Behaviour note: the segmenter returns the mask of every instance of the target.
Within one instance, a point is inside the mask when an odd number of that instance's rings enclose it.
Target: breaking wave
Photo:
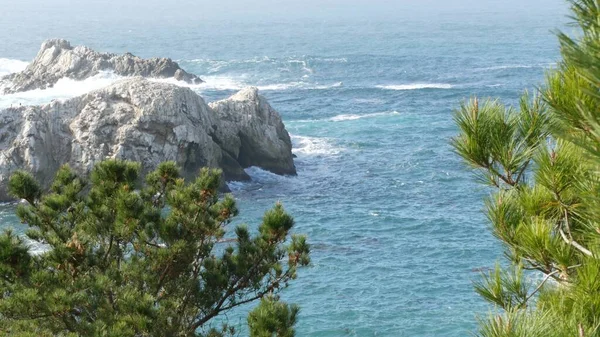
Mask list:
[[[293,145],[292,149],[294,153],[298,155],[313,156],[323,156],[336,155],[342,152],[343,149],[332,144],[331,139],[327,138],[312,137],[295,135],[290,135],[292,140]]]
[[[542,63],[538,64],[534,64],[530,65],[524,64],[516,64],[502,65],[486,67],[479,68],[473,69],[476,71],[495,71],[499,70],[520,69],[545,68],[553,67],[556,66],[556,63]]]
[[[199,84],[188,84],[184,82],[178,81],[172,78],[166,79],[150,79],[154,81],[173,84],[180,86],[184,86],[200,92],[209,90],[214,91],[239,90],[253,85],[262,91],[283,91],[292,89],[307,90],[324,90],[343,86],[343,82],[338,82],[331,84],[322,85],[299,81],[284,83],[262,84],[255,84],[248,80],[243,76],[236,77],[232,76],[200,76],[204,82]]]
[[[389,90],[398,90],[400,91],[407,90],[434,89],[450,89],[454,86],[450,84],[438,83],[414,83],[412,84],[408,84],[386,85],[377,85],[376,87],[380,89]]]
[[[360,115],[356,114],[343,114],[335,116],[329,119],[331,121],[337,122],[344,121],[356,120],[366,118],[372,118],[376,117],[385,116],[397,115],[400,113],[397,111],[392,111],[390,112],[383,112],[364,114]]]
[[[125,78],[108,71],[103,71],[96,75],[81,81],[68,78],[61,78],[53,87],[45,89],[38,89],[6,95],[0,95],[0,108],[6,108],[11,106],[26,105],[37,105],[49,103],[53,100],[63,100],[78,96],[107,86],[119,80]]]
[[[24,61],[12,59],[2,58],[0,58],[0,77],[7,75],[12,73],[19,72],[25,69],[29,63]]]

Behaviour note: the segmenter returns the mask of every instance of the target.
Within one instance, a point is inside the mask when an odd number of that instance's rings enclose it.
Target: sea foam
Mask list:
[[[247,79],[247,76],[208,75],[210,76],[200,76],[204,82],[199,84],[190,84],[176,80],[172,78],[164,79],[149,79],[157,82],[168,83],[180,86],[188,87],[198,92],[207,91],[216,91],[239,90],[251,86],[257,87],[260,91],[284,91],[293,89],[306,90],[326,90],[343,86],[343,82],[339,82],[323,85],[300,81],[295,81],[284,83],[261,84],[257,84]]]
[[[295,154],[299,155],[312,156],[326,156],[337,155],[342,152],[342,148],[333,145],[331,139],[325,138],[294,135],[290,135],[292,140],[293,145],[292,150]]]
[[[29,62],[14,59],[0,58],[0,77],[13,73],[19,72],[22,71],[28,66]]]
[[[343,114],[335,116],[329,119],[331,121],[337,122],[344,121],[356,120],[366,118],[371,118],[385,116],[397,115],[400,113],[397,111],[392,111],[388,112],[381,112],[364,114],[360,115],[356,114]]]
[[[108,71],[101,71],[100,73],[84,80],[80,81],[68,78],[59,79],[53,87],[45,89],[38,89],[6,95],[0,95],[0,108],[6,108],[11,106],[24,105],[37,105],[49,103],[53,100],[63,100],[78,96],[107,86],[119,80],[125,78]]]
[[[286,176],[278,175],[255,166],[244,169],[244,171],[250,176],[251,180],[249,181],[233,181],[227,182],[227,186],[229,187],[231,191],[240,191],[259,190],[265,185],[272,185],[280,183],[285,182],[292,178],[291,176]]]

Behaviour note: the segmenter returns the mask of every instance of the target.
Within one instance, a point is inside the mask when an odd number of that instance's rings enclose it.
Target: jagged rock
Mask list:
[[[107,158],[127,159],[140,162],[144,171],[152,170],[159,163],[166,160],[175,160],[182,168],[183,174],[188,177],[196,175],[199,168],[206,166],[223,168],[226,180],[245,180],[250,179],[243,169],[253,165],[280,174],[295,174],[290,139],[279,116],[258,93],[256,88],[246,89],[228,99],[207,105],[202,98],[188,88],[150,81],[140,77],[120,81],[110,86],[63,102],[57,101],[41,106],[29,106],[0,110],[0,201],[10,200],[6,190],[6,184],[11,173],[18,169],[29,170],[47,187],[60,165],[67,163],[84,175],[90,172],[95,163]]]
[[[24,71],[8,75],[0,78],[0,86],[3,90],[4,94],[52,87],[60,78],[69,78],[77,80],[82,80],[95,75],[102,71],[110,71],[123,76],[138,76],[158,78],[171,78],[191,84],[203,82],[200,78],[181,69],[177,63],[168,58],[159,58],[143,59],[128,53],[120,55],[108,53],[100,53],[84,46],[72,47],[68,41],[60,39],[52,39],[44,42],[35,58]]]
[[[222,148],[244,167],[257,166],[271,171],[277,174],[295,174],[296,172],[291,151],[291,141],[288,133],[285,129],[279,114],[269,105],[265,98],[260,96],[257,88],[251,87],[242,90],[236,94],[227,99],[208,104],[217,114],[222,126],[216,130],[216,134]]]

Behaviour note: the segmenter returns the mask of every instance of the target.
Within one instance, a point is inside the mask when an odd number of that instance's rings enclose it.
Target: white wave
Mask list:
[[[245,172],[251,177],[252,181],[260,183],[269,183],[278,182],[283,180],[290,179],[290,176],[286,176],[278,175],[269,171],[260,168],[255,166],[250,167],[246,168]]]
[[[289,71],[288,67],[291,65],[298,64],[302,70],[310,74],[315,73],[313,69],[309,67],[307,60],[303,59],[290,58],[286,59],[280,59],[270,58],[267,56],[241,60],[224,60],[202,59],[194,59],[187,61],[208,66],[209,73],[216,72],[228,66],[233,66],[243,64],[260,64],[262,63],[275,64],[286,67],[284,68],[277,68],[281,71]]]
[[[207,66],[208,70],[208,73],[215,73],[229,66],[233,66],[241,64],[251,64],[270,63],[274,63],[275,60],[265,56],[263,57],[256,57],[251,59],[237,60],[202,59],[182,60],[186,62],[194,63],[202,65]]]
[[[342,149],[333,145],[331,139],[325,138],[311,137],[295,135],[291,135],[293,145],[292,149],[295,154],[300,155],[316,156],[329,155],[336,155],[342,152]]]
[[[204,82],[199,84],[190,84],[180,81],[175,80],[174,78],[162,79],[155,78],[150,80],[155,82],[168,83],[191,88],[200,92],[207,90],[221,91],[230,90],[240,90],[253,85],[262,91],[283,91],[291,89],[322,90],[343,86],[343,82],[339,82],[327,85],[317,85],[305,82],[299,81],[284,83],[278,83],[258,85],[247,80],[247,76],[200,76]]]
[[[191,87],[201,90],[239,90],[247,86],[242,78],[237,77],[225,76],[201,76],[203,83],[195,85],[191,85]],[[186,85],[185,82],[177,81],[173,79],[174,83],[178,85]]]
[[[397,115],[400,113],[397,111],[392,111],[390,112],[382,112],[365,114],[361,115],[355,114],[344,114],[335,116],[329,119],[331,121],[337,122],[342,121],[347,121],[361,119],[366,118],[370,118],[384,116]]]
[[[14,59],[0,58],[0,77],[1,77],[5,75],[22,71],[28,66],[29,62]]]
[[[257,86],[258,89],[264,91],[282,91],[295,88],[300,88],[304,85],[303,84],[302,82],[293,82],[289,83],[272,84],[268,85],[261,85]]]
[[[313,84],[305,82],[291,82],[287,83],[264,85],[260,85],[256,87],[260,90],[269,91],[281,91],[291,89],[316,90],[325,90],[344,86],[343,85],[343,82],[337,82],[332,84],[324,85]]]
[[[388,90],[398,90],[400,91],[407,90],[434,89],[450,89],[454,86],[450,84],[438,83],[412,83],[414,84],[409,84],[387,85],[377,85],[376,87],[381,89]]]
[[[293,178],[290,176],[286,176],[278,175],[260,168],[253,166],[243,170],[250,176],[251,180],[249,181],[231,181],[226,183],[231,191],[252,190],[256,190],[261,188],[267,184],[276,184],[285,180]]]
[[[552,67],[556,65],[556,63],[542,63],[540,64],[534,64],[530,65],[524,64],[515,64],[501,65],[488,67],[478,68],[474,69],[477,71],[492,71],[497,70],[518,69],[522,69],[541,68],[545,68]]]
[[[317,90],[322,90],[334,88],[341,87],[343,86],[343,82],[337,82],[330,85],[314,85],[316,86],[309,87],[306,89]]]
[[[150,78],[149,80],[151,81],[171,84],[183,87],[187,87],[198,91],[211,90],[221,91],[222,90],[240,90],[248,86],[243,80],[242,78],[226,76],[201,76],[201,79],[205,82],[197,84],[191,84],[171,78]]]
[[[180,61],[184,61],[202,64],[235,64],[252,63],[256,63],[271,62],[274,60],[266,56],[261,57],[255,57],[250,59],[240,60],[227,60],[209,59],[205,59],[201,58],[188,60],[177,60]]]
[[[91,91],[105,87],[125,77],[123,77],[108,71],[103,71],[96,75],[81,81],[74,80],[69,78],[61,78],[53,87],[46,89],[39,89],[11,94],[4,95],[0,95],[0,108],[21,105],[38,105],[48,103],[53,100],[63,100],[85,94]]]
[[[539,67],[540,66],[532,65],[502,65],[500,66],[494,66],[490,67],[480,68],[478,70],[486,71],[487,70],[495,70],[514,69],[526,69]]]
[[[341,57],[343,58],[320,58],[318,57],[313,59],[323,62],[338,63],[346,63],[348,62],[347,58]]]

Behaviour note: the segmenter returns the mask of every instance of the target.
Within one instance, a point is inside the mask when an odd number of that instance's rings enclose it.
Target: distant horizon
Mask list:
[[[308,35],[315,39],[323,35],[340,34],[340,30],[351,31],[380,31],[382,35],[390,27],[372,28],[381,25],[398,25],[408,33],[431,32],[437,30],[455,29],[457,25],[498,26],[508,27],[524,25],[563,29],[564,23],[571,20],[567,18],[568,6],[566,0],[532,0],[528,1],[470,0],[447,1],[433,0],[370,0],[323,0],[291,1],[257,0],[250,4],[240,0],[223,0],[218,2],[203,0],[183,0],[170,3],[160,0],[137,1],[131,0],[89,0],[73,3],[67,0],[51,0],[42,2],[35,0],[26,0],[15,3],[7,0],[0,0],[0,5],[3,9],[3,18],[0,22],[0,57],[30,60],[34,57],[43,41],[50,38],[64,38],[76,45],[84,44],[104,51],[119,52],[129,51],[141,56],[158,56],[158,53],[133,48],[131,43],[120,46],[103,46],[103,36],[118,34],[121,40],[148,40],[150,47],[159,41],[181,45],[171,47],[172,53],[163,56],[179,57],[189,49],[190,39],[211,41],[215,31],[224,32],[229,36],[236,36],[252,45],[262,44],[260,35],[273,28],[283,39],[294,39],[298,36]],[[178,32],[168,40],[159,38],[167,31]],[[307,53],[297,47],[294,53]],[[161,46],[150,48],[160,50]]]
[[[455,0],[451,1],[433,0],[347,0],[317,0],[295,1],[256,0],[251,3],[241,0],[222,0],[217,3],[209,0],[185,0],[170,2],[151,0],[142,2],[133,0],[92,0],[74,3],[67,0],[52,0],[41,2],[34,0],[26,0],[16,3],[6,0],[1,0],[0,5],[4,11],[4,16],[26,16],[31,14],[29,9],[46,15],[69,14],[91,14],[99,18],[110,16],[114,18],[127,15],[131,9],[155,19],[176,17],[188,19],[195,18],[202,20],[237,20],[245,18],[264,19],[268,20],[277,19],[272,15],[286,15],[280,19],[321,17],[338,18],[345,17],[349,18],[380,19],[405,18],[416,15],[422,16],[435,15],[458,14],[468,15],[485,13],[490,14],[521,14],[535,18],[536,13],[555,13],[559,10],[567,13],[568,4],[566,0],[530,0],[526,1],[510,0]]]

